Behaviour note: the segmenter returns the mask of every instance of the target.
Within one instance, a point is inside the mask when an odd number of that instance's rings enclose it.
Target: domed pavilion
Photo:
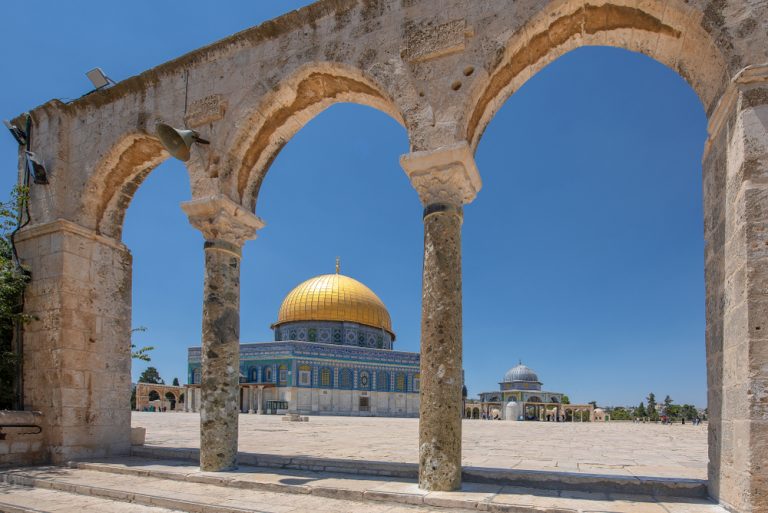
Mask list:
[[[551,392],[542,390],[542,383],[534,370],[519,362],[519,364],[509,369],[499,384],[499,391],[483,392],[479,394],[480,400],[470,402],[465,412],[466,417],[484,416],[488,418],[503,418],[507,420],[553,420],[557,421],[565,419],[565,411],[580,409],[582,405],[575,405],[561,406],[564,394],[559,392]]]
[[[284,413],[377,416],[419,416],[419,353],[393,351],[395,338],[390,315],[381,299],[369,288],[358,280],[341,274],[337,260],[336,273],[319,275],[300,283],[285,296],[273,325],[274,341],[240,344],[241,411],[252,413]],[[201,366],[201,347],[193,347],[188,350],[189,387],[185,408],[196,411],[200,405],[199,390]]]

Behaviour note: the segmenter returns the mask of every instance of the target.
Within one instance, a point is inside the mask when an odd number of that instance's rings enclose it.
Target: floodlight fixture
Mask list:
[[[96,90],[99,90],[109,85],[114,83],[103,71],[101,68],[97,67],[85,73],[86,75],[93,85]]]
[[[27,170],[32,176],[35,184],[48,184],[48,182],[46,170],[43,164],[39,159],[32,151],[25,150]]]
[[[28,139],[26,134],[23,130],[16,126],[12,124],[7,120],[3,120],[3,124],[8,128],[14,138],[20,146],[26,145]]]

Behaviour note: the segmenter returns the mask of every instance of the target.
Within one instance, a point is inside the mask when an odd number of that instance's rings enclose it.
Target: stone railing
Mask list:
[[[44,439],[43,426],[43,413],[32,411],[14,411],[0,410],[0,466],[11,466],[30,465],[44,463],[46,459],[46,454],[43,444]]]

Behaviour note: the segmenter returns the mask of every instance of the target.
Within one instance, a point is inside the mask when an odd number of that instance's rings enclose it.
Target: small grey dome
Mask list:
[[[531,369],[521,363],[507,371],[502,382],[515,382],[519,381],[530,382],[539,382],[537,374]]]

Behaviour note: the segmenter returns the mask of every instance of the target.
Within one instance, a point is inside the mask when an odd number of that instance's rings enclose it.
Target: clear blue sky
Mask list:
[[[537,371],[547,390],[565,392],[576,402],[595,400],[602,405],[638,404],[649,392],[705,407],[706,401],[701,163],[706,121],[700,102],[687,84],[671,70],[639,54],[608,48],[584,48],[565,55],[533,78],[504,105],[486,131],[475,156],[485,184],[476,201],[464,210],[464,362],[470,395],[496,388],[505,371],[520,359]],[[270,328],[285,293],[308,277],[333,271],[334,258],[341,255],[343,272],[368,284],[391,310],[399,350],[419,351],[422,238],[421,207],[397,161],[409,149],[404,129],[385,115],[366,106],[336,104],[309,123],[280,153],[264,183],[256,213],[268,222],[257,240],[246,244],[242,268],[242,341],[272,340]],[[210,9],[210,2],[134,2],[127,9],[100,2],[38,1],[33,8],[23,2],[6,3],[0,23],[5,42],[0,48],[0,117],[9,118],[53,98],[76,98],[91,88],[83,72],[99,65],[117,81],[309,2],[231,2],[226,9]],[[169,383],[175,376],[186,382],[186,348],[200,342],[203,264],[201,236],[189,226],[178,205],[191,196],[181,163],[167,160],[148,177],[128,210],[123,239],[134,254],[133,325],[149,328],[135,342],[156,345],[152,363]],[[0,134],[0,190],[9,191],[15,179],[16,146],[10,135]],[[134,362],[134,380],[147,364]]]

